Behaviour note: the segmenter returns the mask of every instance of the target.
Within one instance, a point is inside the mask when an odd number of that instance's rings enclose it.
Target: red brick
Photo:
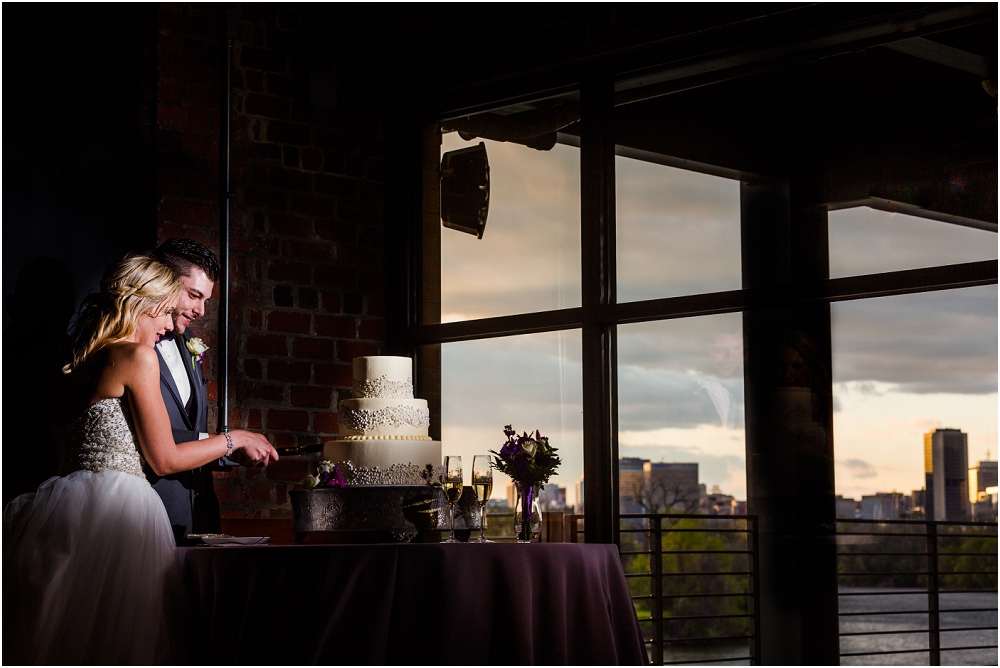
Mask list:
[[[362,319],[360,324],[358,337],[361,339],[369,339],[381,341],[385,339],[385,334],[384,321],[372,319]],[[316,316],[318,318],[323,316]]]
[[[314,414],[313,425],[313,432],[317,433],[332,434],[338,432],[338,417],[337,413],[318,413]]]
[[[189,83],[185,88],[183,95],[183,101],[185,105],[194,107],[207,108],[215,108],[219,103],[219,92],[216,86]]]
[[[246,349],[249,354],[279,356],[285,356],[287,351],[286,342],[284,337],[261,334],[248,334],[246,341]]]
[[[251,400],[255,400],[281,404],[284,400],[284,386],[282,385],[254,382],[245,381],[236,383],[236,399],[241,402]]]
[[[298,170],[275,167],[270,170],[269,177],[269,185],[274,188],[285,190],[291,190],[303,192],[310,192],[312,188],[311,176]]]
[[[345,177],[320,174],[317,174],[315,178],[316,192],[328,195],[333,195],[353,199],[358,199],[359,195],[359,186],[356,180]]]
[[[269,280],[276,281],[288,281],[302,285],[306,285],[310,284],[310,278],[311,270],[309,266],[299,262],[280,262],[272,261],[268,263],[267,276]]]
[[[172,81],[159,81],[157,85],[157,99],[158,103],[166,105],[176,105],[180,104],[184,89],[184,84]]]
[[[315,284],[319,286],[351,289],[355,287],[357,283],[357,272],[355,269],[332,266],[318,266],[315,271]]]
[[[263,311],[260,309],[249,309],[247,321],[249,326],[255,328],[260,328],[263,323]]]
[[[305,411],[293,410],[267,409],[267,430],[307,431],[309,422],[309,414]]]
[[[255,94],[251,94],[246,97],[244,104],[244,110],[246,114],[263,116],[278,119],[284,119],[288,117],[289,111],[289,104],[288,100],[279,97]]]
[[[317,335],[344,338],[354,338],[357,334],[357,323],[355,318],[347,316],[335,316],[315,315],[315,330]]]
[[[293,406],[321,408],[330,408],[332,401],[332,389],[325,387],[320,387],[300,385],[291,388],[291,402]]]
[[[273,486],[264,484],[257,485],[249,486],[249,497],[251,501],[264,502],[273,501]]]
[[[333,262],[336,258],[335,247],[330,243],[319,241],[310,241],[306,242],[298,241],[291,241],[286,256],[299,260],[315,262]]]
[[[272,192],[267,192],[256,189],[248,190],[244,191],[244,202],[249,206],[255,207],[268,208],[279,211],[283,211],[287,209],[287,197],[284,193]]]
[[[267,317],[268,326],[268,330],[273,331],[295,333],[308,334],[310,329],[310,315],[306,313],[285,312],[281,311],[275,311],[269,313]]]
[[[295,439],[292,434],[282,433],[277,434],[273,434],[270,439],[275,448],[284,448],[291,447],[296,445]]]
[[[314,231],[313,223],[310,219],[298,216],[276,213],[274,213],[269,216],[268,222],[270,231],[275,234],[307,238],[312,236]]]
[[[214,486],[215,495],[220,504],[229,504],[233,502],[233,486],[230,482],[226,481],[224,482],[216,482]]]
[[[212,471],[212,474],[214,481],[233,480],[238,480],[239,476],[239,472],[238,468],[230,468],[224,470]]]
[[[287,485],[277,485],[275,488],[275,503],[278,505],[283,505],[288,502]]]
[[[268,363],[267,374],[269,380],[305,384],[310,381],[311,373],[311,364],[307,362],[277,360],[273,360]]]
[[[298,195],[292,195],[289,202],[289,208],[292,212],[305,215],[323,217],[333,216],[336,204],[334,198],[300,194]]]
[[[321,293],[321,304],[322,310],[331,313],[340,313],[342,310],[341,301],[341,294],[336,292],[327,292],[325,291]]]
[[[247,428],[254,430],[260,430],[262,427],[262,413],[260,409],[255,408],[248,411]]]
[[[379,354],[378,348],[374,343],[341,341],[338,345],[338,359],[345,362],[352,362],[354,358],[364,356],[374,356]]]
[[[349,223],[342,223],[324,220],[316,222],[316,233],[322,239],[332,241],[343,244],[352,244],[357,242],[357,226]]]
[[[309,470],[309,460],[294,456],[281,457],[278,461],[269,464],[266,468],[266,475],[269,480],[303,481],[308,474]]]
[[[295,124],[272,120],[267,123],[266,136],[266,141],[293,145],[298,146],[309,146],[311,142],[311,131],[308,125]]]
[[[296,338],[293,342],[293,356],[302,359],[316,359],[329,360],[333,358],[334,354],[334,345],[333,341],[321,339],[307,338]]]
[[[319,170],[322,162],[322,152],[315,149],[303,149],[301,156],[303,169],[314,171]]]
[[[211,221],[211,211],[209,205],[173,200],[162,200],[159,205],[159,214],[161,219],[172,222],[188,225],[194,225],[202,227],[208,226]]]
[[[351,387],[353,379],[353,370],[352,365],[326,364],[315,364],[315,382],[319,385],[338,387]]]

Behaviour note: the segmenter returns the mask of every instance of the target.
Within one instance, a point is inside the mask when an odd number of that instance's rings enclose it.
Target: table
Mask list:
[[[193,611],[190,617],[188,662],[214,664],[647,664],[646,651],[615,545],[583,544],[498,544],[463,544],[318,545],[180,548],[178,553]]]

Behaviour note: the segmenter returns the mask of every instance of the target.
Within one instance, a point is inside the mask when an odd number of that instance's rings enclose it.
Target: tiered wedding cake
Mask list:
[[[412,361],[406,357],[357,357],[353,362],[353,398],[339,401],[339,439],[325,443],[324,458],[335,463],[350,461],[355,468],[368,469],[376,467],[383,470],[394,464],[414,464],[422,468],[429,463],[436,467],[441,465],[441,443],[428,437],[429,413],[426,400],[413,398]]]

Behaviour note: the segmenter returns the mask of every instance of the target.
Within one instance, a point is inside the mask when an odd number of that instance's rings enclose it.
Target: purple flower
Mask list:
[[[337,467],[334,467],[332,471],[322,471],[319,476],[319,482],[318,486],[322,487],[337,488],[342,488],[346,487],[346,480]]]

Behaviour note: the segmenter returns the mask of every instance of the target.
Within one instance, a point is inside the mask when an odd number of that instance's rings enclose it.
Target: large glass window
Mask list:
[[[830,276],[834,278],[994,259],[998,258],[996,233],[988,231],[896,213],[887,212],[864,207],[829,212],[829,240]]]
[[[566,505],[578,506],[576,485],[583,472],[582,449],[582,383],[580,330],[566,331],[443,344],[441,348],[442,392],[442,455],[460,455],[470,468],[474,455],[500,449],[506,439],[502,430],[507,423],[520,432],[539,430],[557,449],[563,463],[549,482],[565,488]],[[493,499],[506,499],[507,477],[495,472]]]
[[[737,181],[619,156],[616,160],[617,250],[617,289],[619,302],[626,302],[737,289],[741,287],[740,185]]]
[[[896,492],[906,495],[925,486],[924,436],[940,428],[956,428],[967,434],[969,467],[997,453],[997,344],[997,289],[996,285],[832,304],[835,453],[837,493],[860,502],[862,496]],[[919,498],[910,504],[923,505]]]
[[[442,153],[485,142],[490,168],[490,196],[488,216],[483,238],[446,228],[441,229],[441,322],[447,322],[580,306],[580,174],[579,149],[559,144],[547,151],[540,151],[517,144],[477,139],[465,142],[455,132],[442,135]]]
[[[668,504],[677,512],[697,512],[700,495],[698,491],[642,489],[656,485],[658,479],[668,477],[665,470],[657,476],[659,464],[696,465],[690,472],[706,491],[744,501],[746,497],[742,315],[738,314],[721,315],[625,325],[618,328],[619,453],[623,458],[621,493],[623,510],[631,512],[659,512]],[[629,466],[636,468],[640,462],[649,464],[640,481],[638,476],[629,477]],[[681,481],[680,473],[669,477]]]

